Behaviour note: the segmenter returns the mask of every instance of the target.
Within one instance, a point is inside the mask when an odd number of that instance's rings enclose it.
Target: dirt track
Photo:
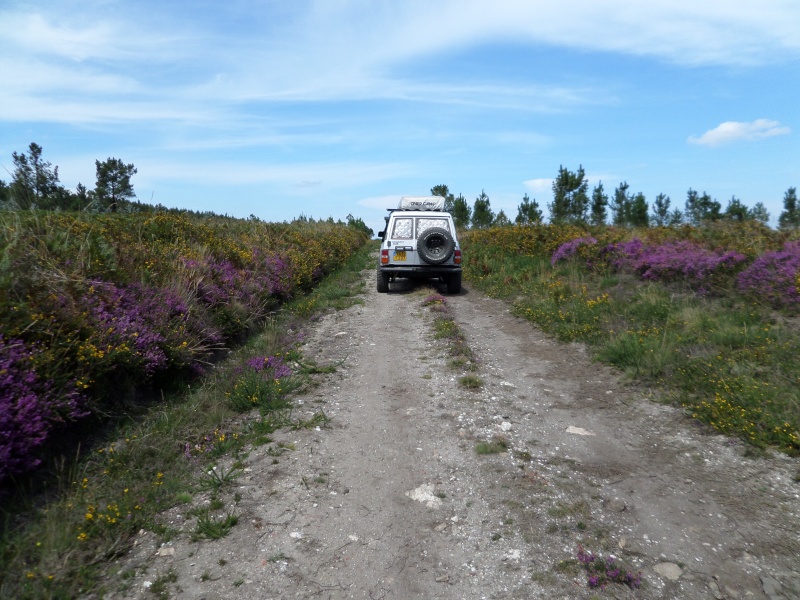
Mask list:
[[[624,386],[614,371],[591,362],[581,347],[555,343],[529,324],[511,315],[506,306],[466,287],[460,296],[448,297],[449,308],[481,362],[482,391],[462,389],[440,343],[431,339],[430,315],[411,285],[393,283],[391,294],[375,293],[372,273],[364,273],[369,282],[364,304],[320,319],[309,332],[304,353],[323,365],[344,361],[335,374],[321,376],[317,387],[297,399],[297,416],[322,409],[331,420],[325,428],[275,433],[273,444],[252,449],[235,487],[224,496],[240,521],[224,539],[190,542],[195,521],[176,508],[163,521],[186,532],[162,547],[151,533],[140,534],[135,550],[120,562],[137,575],[109,583],[117,598],[153,598],[149,585],[170,571],[178,577],[166,587],[175,598],[672,598],[787,599],[800,597],[800,484],[794,481],[798,461],[781,456],[764,459],[744,458],[745,447],[721,436],[709,435],[675,409],[650,402],[643,390]],[[642,576],[638,591],[617,584],[589,590],[586,574],[576,559],[577,543],[604,557],[613,555]],[[507,441],[508,452],[478,456],[475,444],[501,435]],[[291,447],[279,456],[278,442]]]

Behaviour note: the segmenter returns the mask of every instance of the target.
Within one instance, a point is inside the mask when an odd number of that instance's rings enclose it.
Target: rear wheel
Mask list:
[[[456,294],[460,293],[461,289],[462,279],[462,272],[449,275],[446,280],[447,288],[447,292],[450,294]]]
[[[389,290],[389,286],[390,274],[382,271],[378,268],[376,278],[376,285],[378,293],[387,293]]]

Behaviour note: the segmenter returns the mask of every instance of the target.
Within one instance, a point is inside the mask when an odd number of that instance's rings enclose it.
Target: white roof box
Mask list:
[[[445,197],[437,196],[403,196],[400,200],[398,207],[401,210],[437,211],[444,211]]]

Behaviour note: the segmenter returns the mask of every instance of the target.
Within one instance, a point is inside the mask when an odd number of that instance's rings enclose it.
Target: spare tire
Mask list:
[[[425,262],[432,265],[439,265],[445,263],[452,255],[455,248],[455,244],[453,238],[446,229],[438,227],[433,227],[424,231],[419,237],[417,241],[417,251],[421,259]]]

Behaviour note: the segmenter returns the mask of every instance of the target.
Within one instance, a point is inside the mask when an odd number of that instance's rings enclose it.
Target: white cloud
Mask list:
[[[176,9],[168,3],[143,3],[123,12],[114,1],[52,3],[41,0],[0,11],[0,77],[6,85],[1,120],[96,121],[163,119],[164,115],[220,112],[207,118],[217,120],[251,102],[386,99],[541,112],[561,112],[585,105],[609,102],[609,92],[591,84],[547,85],[538,82],[481,78],[473,81],[438,79],[434,81],[411,75],[414,65],[427,58],[500,42],[540,44],[650,56],[682,64],[747,64],[778,61],[800,57],[800,42],[793,25],[800,21],[800,4],[777,0],[728,0],[724,5],[686,0],[609,0],[600,4],[594,0],[495,0],[491,5],[482,0],[410,0],[400,3],[374,3],[359,1],[299,0],[291,11],[269,3],[261,7],[245,3],[219,4],[207,11]],[[73,106],[72,110],[48,111],[45,105]],[[228,26],[236,22],[236,35]]]
[[[534,179],[523,181],[523,185],[528,189],[535,194],[540,194],[552,192],[552,185],[554,181],[552,178],[538,178]]]
[[[758,119],[751,122],[742,122],[730,121],[724,122],[715,128],[707,131],[699,137],[691,136],[687,139],[689,143],[714,147],[739,141],[754,141],[770,137],[790,134],[790,128],[782,125],[777,121],[766,119]]]

